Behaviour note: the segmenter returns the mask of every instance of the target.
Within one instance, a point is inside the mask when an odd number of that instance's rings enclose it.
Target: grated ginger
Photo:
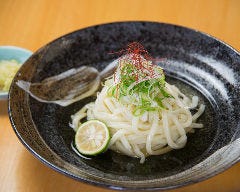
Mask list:
[[[8,91],[10,87],[12,80],[14,76],[18,70],[20,66],[20,63],[15,60],[0,60],[0,90],[3,91]]]

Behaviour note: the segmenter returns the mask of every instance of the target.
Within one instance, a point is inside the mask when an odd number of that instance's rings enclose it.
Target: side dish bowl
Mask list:
[[[32,54],[32,52],[26,49],[14,46],[0,46],[0,61],[3,60],[15,60],[19,63],[21,64],[25,62]],[[9,92],[0,90],[0,99],[7,99],[8,95],[8,93]]]
[[[238,161],[240,156],[240,102],[239,98],[240,92],[240,54],[228,45],[208,35],[198,31],[175,25],[152,22],[118,22],[107,24],[99,25],[79,30],[61,37],[44,46],[32,55],[21,67],[14,79],[9,92],[9,115],[13,128],[20,140],[31,153],[44,163],[55,170],[77,180],[104,187],[122,190],[160,190],[174,188],[201,181],[222,172]],[[142,43],[154,58],[165,58],[159,64],[164,68],[168,81],[178,85],[186,95],[197,95],[206,106],[206,110],[198,122],[204,123],[204,128],[198,130],[193,134],[188,136],[188,141],[185,148],[172,151],[163,155],[149,157],[144,164],[139,164],[139,159],[127,157],[109,150],[105,153],[95,157],[90,160],[81,158],[70,147],[74,137],[74,131],[69,127],[70,117],[93,98],[87,98],[66,107],[61,107],[55,104],[48,104],[39,102],[34,99],[16,85],[17,80],[23,80],[31,82],[39,82],[44,79],[60,73],[74,67],[85,65],[94,67],[101,71],[112,61],[116,59],[116,55],[108,53],[119,50],[127,44],[134,41]]]

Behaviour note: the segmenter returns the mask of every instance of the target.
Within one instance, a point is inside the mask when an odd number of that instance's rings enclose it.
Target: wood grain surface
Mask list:
[[[208,33],[224,41],[240,51],[240,0],[154,0],[70,0],[66,1],[56,0],[0,0],[0,45],[14,45],[26,48],[34,51],[56,38],[69,32],[92,25],[117,21],[143,20],[146,21],[156,21],[176,24],[196,29]],[[0,192],[27,192],[54,191],[63,192],[67,191],[76,192],[98,192],[111,191],[101,188],[99,188],[76,181],[60,174],[45,166],[31,155],[18,140],[10,124],[7,112],[7,101],[0,101]],[[202,182],[170,191],[175,192],[236,192],[240,191],[240,183],[239,179],[240,169],[240,164],[238,163],[226,171],[214,177]]]

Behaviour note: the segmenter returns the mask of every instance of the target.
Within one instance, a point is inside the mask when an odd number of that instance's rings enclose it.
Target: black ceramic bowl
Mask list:
[[[206,179],[228,168],[239,160],[240,154],[240,124],[239,117],[240,99],[240,56],[238,52],[222,42],[210,36],[197,31],[182,27],[168,24],[149,22],[119,22],[86,28],[61,37],[45,46],[32,55],[23,65],[14,79],[9,94],[9,114],[12,125],[18,137],[30,152],[47,165],[60,172],[75,179],[97,185],[114,189],[165,189],[177,187],[196,182]],[[166,58],[160,65],[164,68],[167,75],[167,81],[175,83],[188,95],[198,95],[202,103],[206,104],[206,111],[199,121],[204,124],[204,128],[197,130],[195,134],[188,135],[188,142],[185,148],[179,150],[175,150],[163,155],[149,157],[144,164],[140,164],[138,159],[132,158],[109,151],[90,160],[80,158],[71,148],[71,143],[74,137],[74,131],[69,127],[70,115],[76,112],[85,104],[91,101],[90,97],[66,107],[61,107],[57,105],[38,102],[17,86],[15,81],[22,80],[33,82],[38,82],[46,78],[63,72],[71,68],[83,65],[93,66],[100,70],[104,69],[117,56],[108,53],[112,51],[117,51],[133,40],[143,44],[153,57]]]

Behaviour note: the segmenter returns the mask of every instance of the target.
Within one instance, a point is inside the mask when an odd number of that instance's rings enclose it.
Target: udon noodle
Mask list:
[[[205,107],[203,104],[199,105],[199,98],[194,95],[191,99],[181,92],[177,87],[166,82],[165,85],[165,89],[172,97],[165,98],[162,102],[165,107],[160,110],[146,111],[138,115],[134,115],[133,111],[134,107],[134,103],[125,104],[121,102],[116,97],[109,96],[108,91],[114,84],[114,78],[112,77],[107,79],[101,91],[97,95],[96,101],[85,105],[82,109],[72,116],[72,120],[71,127],[76,130],[81,124],[84,118],[88,120],[97,119],[105,123],[109,129],[111,134],[111,138],[109,146],[110,149],[129,156],[140,158],[140,162],[143,163],[148,155],[158,155],[166,153],[173,149],[179,149],[185,147],[187,140],[187,133],[193,133],[195,128],[202,128],[203,124],[196,122],[204,111]],[[190,109],[197,109],[197,111],[194,115],[190,111]]]

